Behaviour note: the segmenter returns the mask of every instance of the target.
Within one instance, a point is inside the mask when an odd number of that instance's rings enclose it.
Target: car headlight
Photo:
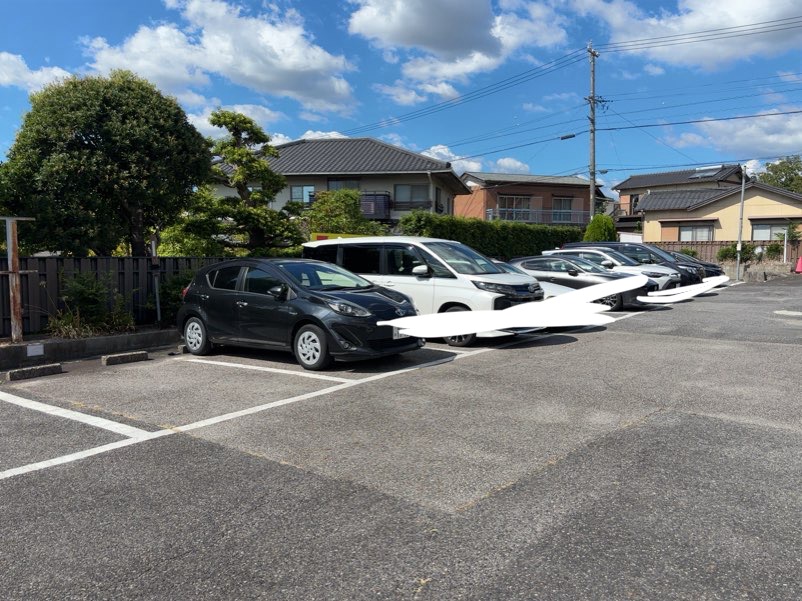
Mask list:
[[[473,280],[474,285],[478,288],[487,291],[500,294],[508,295],[515,294],[514,288],[508,285],[499,284],[487,282]]]
[[[697,273],[697,269],[693,267],[689,266],[680,265],[679,267],[680,269],[692,274],[696,274]]]
[[[642,272],[642,274],[649,278],[661,278],[666,276],[667,274],[656,272]]]
[[[368,317],[372,315],[370,311],[358,305],[345,301],[326,301],[326,304],[335,312],[342,315],[352,317]]]

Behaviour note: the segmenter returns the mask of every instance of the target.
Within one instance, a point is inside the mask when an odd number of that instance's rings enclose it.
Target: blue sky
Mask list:
[[[0,26],[0,158],[4,157],[29,106],[27,94],[68,75],[104,74],[115,68],[131,69],[180,101],[192,121],[206,136],[219,134],[206,120],[215,107],[238,110],[251,116],[279,143],[306,137],[336,136],[373,137],[450,162],[458,170],[588,176],[589,41],[600,52],[596,65],[597,124],[596,157],[599,180],[609,187],[633,174],[729,162],[746,162],[757,171],[769,160],[802,151],[802,8],[796,0],[710,2],[705,0],[627,2],[622,0],[289,0],[1,0],[5,8]]]

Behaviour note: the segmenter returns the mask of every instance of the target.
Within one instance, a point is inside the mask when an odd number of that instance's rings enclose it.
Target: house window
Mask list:
[[[679,226],[679,241],[683,242],[706,241],[713,241],[713,225],[688,225],[686,226]]]
[[[304,203],[306,205],[311,203],[310,197],[314,195],[315,189],[313,185],[291,185],[291,196],[290,200]]]
[[[638,194],[631,194],[630,197],[630,215],[634,215],[638,205],[640,195]]]
[[[354,189],[360,189],[359,180],[354,179],[337,178],[333,179],[328,179],[328,190]]]
[[[572,210],[573,198],[559,198],[555,197],[553,200],[552,209],[552,219],[553,223],[572,223]]]
[[[396,184],[394,187],[394,193],[393,208],[400,210],[408,210],[418,208],[431,208],[431,202],[429,195],[429,184]]]
[[[502,220],[511,221],[520,221],[527,222],[532,221],[531,216],[531,196],[498,195],[498,218]]]
[[[771,241],[778,240],[778,233],[781,240],[783,235],[787,230],[787,224],[754,224],[752,227],[752,241]]]

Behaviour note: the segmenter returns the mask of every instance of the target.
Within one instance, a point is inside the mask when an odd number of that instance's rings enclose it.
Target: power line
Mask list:
[[[583,49],[574,51],[550,62],[465,94],[421,109],[348,130],[342,133],[346,135],[357,134],[420,118],[470,102],[474,101],[557,71],[584,60]]]

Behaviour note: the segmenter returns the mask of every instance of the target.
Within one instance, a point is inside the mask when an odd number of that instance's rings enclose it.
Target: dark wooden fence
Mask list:
[[[699,259],[704,261],[717,262],[717,254],[720,249],[735,244],[735,241],[717,241],[695,242],[666,242],[663,241],[659,242],[649,243],[669,251],[680,252],[684,249],[693,249],[697,251]]]
[[[23,333],[38,333],[45,330],[50,316],[63,306],[63,282],[77,274],[91,274],[103,278],[108,277],[111,284],[123,297],[137,324],[156,324],[154,284],[154,272],[158,272],[161,286],[176,275],[197,271],[200,267],[223,260],[217,257],[160,257],[158,267],[152,266],[151,258],[111,257],[69,258],[55,257],[21,257],[19,270],[36,272],[21,275],[23,314]],[[0,336],[8,337],[11,333],[8,277],[3,275],[0,279]],[[8,271],[8,261],[4,257],[0,262],[0,271]]]
[[[718,263],[717,254],[721,248],[735,245],[737,241],[707,241],[703,242],[661,242],[649,243],[669,251],[682,252],[682,250],[688,248],[696,250],[698,254],[697,256],[700,260]],[[787,255],[788,261],[795,261],[799,254],[799,246],[789,241],[787,249]],[[746,244],[765,246],[769,244],[778,242],[782,245],[782,240],[762,241],[754,241],[744,240],[743,243]]]

